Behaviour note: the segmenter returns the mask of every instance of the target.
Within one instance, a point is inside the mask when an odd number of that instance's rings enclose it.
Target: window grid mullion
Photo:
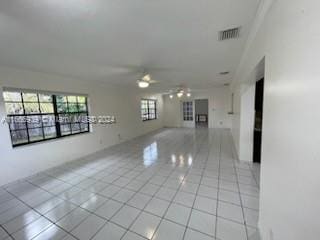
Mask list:
[[[142,114],[141,116],[143,121],[152,120],[158,119],[157,118],[157,101],[152,99],[141,99],[141,110]]]
[[[44,101],[43,103],[52,105],[53,107],[53,112],[48,113],[43,111],[41,108],[40,93],[35,92],[34,95],[36,95],[37,99],[36,101],[24,101],[23,97],[24,93],[22,90],[21,92],[15,92],[20,95],[21,101],[5,101],[5,103],[15,103],[19,104],[22,108],[18,108],[23,114],[7,114],[7,117],[10,118],[9,126],[9,130],[13,148],[14,147],[54,139],[85,133],[90,131],[90,124],[91,123],[87,122],[87,127],[83,126],[82,129],[82,122],[80,117],[83,115],[89,116],[88,103],[88,97],[80,96],[85,99],[81,105],[85,105],[85,111],[80,111],[80,107],[79,96],[75,95],[76,99],[75,102],[69,103],[68,96],[62,95],[60,96],[66,97],[66,106],[67,111],[60,114],[64,114],[68,116],[68,117],[73,116],[71,117],[77,116],[79,120],[75,121],[71,120],[65,125],[69,125],[70,129],[70,134],[66,135],[61,135],[61,125],[58,120],[59,116],[57,99],[57,95],[50,95],[52,100],[51,101]],[[29,103],[38,104],[38,113],[27,113],[27,104]],[[45,128],[55,128],[56,132],[56,137],[51,137],[46,139],[45,135]],[[27,117],[36,117],[42,122],[34,126],[29,126]],[[37,129],[38,131],[42,131],[42,138],[37,138],[37,136],[41,137],[41,135],[36,134],[34,140],[32,140],[29,131],[32,129]],[[48,124],[47,127],[43,121],[43,116],[49,116],[54,117],[54,123]],[[25,121],[19,125],[14,125],[18,117],[23,117]],[[78,130],[74,131],[72,129],[72,125],[74,122],[74,126],[78,126]],[[71,112],[71,104],[75,105],[75,112]],[[14,111],[12,112],[17,112],[16,106],[12,106]],[[31,109],[34,109],[33,106],[31,106]],[[20,135],[24,133],[26,135]],[[43,110],[46,111],[46,108]]]
[[[70,110],[69,105],[68,96],[66,96],[67,106],[67,113],[68,119],[70,116]],[[70,134],[72,134],[72,127],[71,122],[70,120],[68,124],[70,128]]]
[[[89,116],[88,101],[88,100],[89,99],[85,98],[85,103],[87,112],[86,113],[87,119]],[[88,121],[87,126],[88,132],[90,129],[90,125]]]
[[[79,105],[78,98],[76,95],[77,108],[77,112],[79,112],[80,108]],[[79,127],[79,131],[81,132],[81,128],[80,121],[78,122],[77,123]],[[80,114],[77,113],[77,117],[79,121]]]
[[[40,116],[41,118],[40,117],[41,121],[41,126],[43,139],[45,139],[44,127],[43,123],[42,116]],[[38,103],[39,113],[41,114],[42,113],[40,103],[39,94],[37,94]]]
[[[25,115],[26,114],[25,109],[24,101],[23,97],[23,93],[21,91],[20,96],[21,94],[21,98],[23,109],[23,114]],[[27,139],[28,143],[30,143],[30,139],[28,127],[27,121],[25,124],[26,125]]]
[[[149,121],[150,119],[150,103],[148,99],[147,101],[148,115],[147,117]]]
[[[55,119],[56,133],[57,137],[61,137],[61,128],[59,118],[58,111],[57,102],[56,95],[52,95],[53,103],[54,113]]]

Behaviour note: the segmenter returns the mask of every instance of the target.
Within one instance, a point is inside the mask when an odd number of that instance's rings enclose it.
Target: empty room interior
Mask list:
[[[320,83],[320,55],[319,1],[310,0],[117,0],[0,0],[0,240],[229,240],[320,240],[320,127],[320,111],[312,107],[319,105]]]

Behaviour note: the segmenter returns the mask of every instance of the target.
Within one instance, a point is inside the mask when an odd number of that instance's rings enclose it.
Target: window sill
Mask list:
[[[157,118],[153,119],[141,120],[144,122],[157,120]]]
[[[46,139],[41,140],[32,142],[30,143],[24,143],[13,145],[12,146],[13,149],[19,148],[25,146],[23,147],[29,146],[33,146],[38,144],[49,143],[55,141],[57,141],[68,138],[69,137],[73,137],[81,135],[86,135],[90,133],[91,133],[90,129],[89,131],[77,133],[63,136],[54,138]]]

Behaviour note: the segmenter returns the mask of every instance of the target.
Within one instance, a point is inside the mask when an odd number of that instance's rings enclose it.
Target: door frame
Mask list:
[[[209,108],[210,110],[209,105],[209,98],[207,97],[197,97],[199,98],[195,98],[194,101],[194,120],[196,120],[196,102],[198,100],[207,100],[207,128],[209,128],[209,123],[210,119],[209,117],[210,113]],[[195,127],[196,125],[196,121],[195,122]]]
[[[195,103],[194,99],[181,99],[180,102],[180,111],[181,117],[182,127],[191,128],[195,128]],[[184,121],[183,103],[185,102],[192,102],[193,118],[193,120],[191,121]]]

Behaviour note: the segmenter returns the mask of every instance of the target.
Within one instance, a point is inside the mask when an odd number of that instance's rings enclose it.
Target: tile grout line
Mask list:
[[[135,150],[136,153],[126,154],[127,157],[129,155],[134,156],[134,163],[130,165],[130,161],[126,161],[122,160],[125,156],[115,158],[116,160],[112,159],[112,161],[119,161],[119,163],[115,162],[109,165],[103,162],[105,167],[100,171],[98,171],[99,168],[95,165],[91,166],[87,168],[83,167],[82,168],[82,164],[87,164],[87,161],[81,161],[80,163],[67,165],[63,169],[60,165],[55,171],[48,173],[50,174],[44,173],[44,178],[48,177],[64,183],[54,186],[49,188],[43,188],[28,180],[33,179],[29,177],[24,181],[34,186],[38,189],[42,189],[42,190],[59,199],[64,202],[64,201],[76,206],[75,210],[76,209],[81,208],[90,213],[89,216],[84,219],[78,225],[73,228],[74,229],[92,215],[102,218],[100,216],[94,213],[94,211],[111,200],[118,202],[122,204],[122,206],[119,211],[126,205],[139,210],[140,211],[138,215],[130,225],[126,231],[123,236],[124,237],[127,232],[130,231],[130,227],[134,224],[137,218],[144,212],[148,213],[151,215],[159,217],[159,216],[153,214],[145,211],[145,209],[151,200],[155,198],[163,200],[169,203],[168,207],[162,217],[160,222],[158,225],[159,228],[161,222],[165,219],[166,220],[177,224],[185,228],[183,238],[187,230],[190,219],[191,214],[193,210],[196,210],[215,216],[217,222],[217,207],[216,208],[216,215],[194,208],[195,203],[197,196],[200,196],[211,199],[213,199],[204,195],[199,195],[198,193],[201,185],[211,188],[217,189],[217,205],[218,206],[220,200],[219,199],[221,168],[221,156],[222,152],[221,147],[221,141],[220,141],[218,173],[218,184],[216,188],[210,185],[202,184],[202,179],[205,177],[211,177],[206,175],[206,165],[200,161],[200,165],[193,165],[193,167],[189,167],[187,171],[183,170],[184,177],[181,181],[178,188],[172,188],[169,186],[165,186],[165,184],[172,176],[176,177],[175,173],[179,172],[176,165],[172,170],[171,168],[170,174],[165,176],[159,174],[160,177],[164,177],[166,180],[160,185],[156,183],[151,183],[153,178],[150,174],[154,171],[155,167],[161,167],[161,169],[166,169],[166,164],[171,161],[165,161],[165,157],[161,157],[161,161],[158,163],[154,163],[144,170],[141,170],[142,165],[137,162],[136,158],[138,159],[141,154],[138,154],[139,150]],[[172,220],[164,218],[167,212],[172,203],[190,208],[190,213],[187,225],[185,226]],[[93,210],[82,207],[83,204],[88,201],[92,197],[90,197],[82,203],[74,203],[69,200],[81,192],[87,192],[94,195],[101,196],[106,199],[103,203]],[[158,189],[151,197],[142,210],[130,205],[129,202],[135,196],[139,193],[150,197],[150,195],[143,193],[139,192],[143,187],[149,183],[156,185]],[[136,179],[146,183],[138,189],[134,189],[128,188],[130,182],[122,186],[114,184],[118,179],[122,178],[126,178],[125,174],[133,172],[133,171],[143,173],[145,170],[147,177],[149,174],[148,180],[144,180],[138,179],[139,174],[132,178],[131,175],[128,179],[131,181]],[[196,193],[192,192],[184,191],[182,188],[182,183],[190,173],[193,168],[197,171],[192,175],[201,176],[200,181],[195,182],[191,181],[187,181],[187,182],[198,185]],[[192,207],[190,207],[181,203],[173,202],[178,192],[183,192],[194,195],[195,199],[194,199]],[[107,197],[101,194],[99,194],[99,190],[93,191],[89,189],[98,183],[105,184],[104,188],[101,188],[100,192],[101,191],[111,186],[115,186],[121,188],[111,196]],[[80,175],[84,179],[71,184],[69,180],[64,181],[64,179],[58,178],[56,174],[62,173],[67,171],[80,177]],[[112,198],[115,196],[122,190],[126,190],[134,192],[130,199],[128,199],[125,203]],[[171,201],[156,195],[162,188],[170,189],[175,191],[174,195],[171,199]],[[209,148],[208,145],[202,143],[205,141],[203,135],[201,144],[193,141],[193,145],[196,144],[197,148],[197,155],[202,147],[206,148],[207,155],[206,164],[208,163],[208,158],[210,155],[210,149],[212,149],[212,143]],[[99,175],[98,178],[93,176],[102,173],[109,168],[110,166],[113,171],[105,171],[108,173],[117,175],[117,177],[110,182],[100,181],[103,177],[109,174]],[[80,190],[69,198],[61,198],[61,195],[65,192],[75,187]],[[54,193],[53,190],[64,184],[67,184],[71,186],[70,188],[66,188],[61,192]],[[236,184],[237,184],[239,190],[240,185],[238,177],[239,175],[237,166],[236,168],[233,158],[233,169],[235,169],[237,180]],[[6,189],[3,189],[7,192],[15,197],[15,198],[29,207],[29,205],[14,194],[10,192]],[[79,183],[87,181],[92,179],[93,183],[86,186],[86,185],[79,187]],[[38,213],[36,207],[40,206],[50,200],[44,200],[44,201],[31,208],[33,210]],[[176,149],[180,149],[187,142],[183,141],[181,145],[177,145]],[[111,222],[111,218],[118,213],[115,213],[110,219],[106,219],[106,223]],[[211,236],[195,229],[189,228],[206,235]],[[244,207],[241,199],[241,207],[244,212]],[[130,147],[130,152],[136,148],[134,147]],[[119,170],[123,170],[124,172],[114,173]],[[77,166],[81,167],[79,170],[75,170]],[[43,215],[48,212],[42,214],[39,212],[41,216],[47,218]],[[58,205],[47,212],[54,210]],[[53,222],[59,229],[63,229],[57,225]],[[67,233],[71,234],[71,231],[64,231]],[[227,189],[223,189],[227,191],[235,192]],[[199,175],[199,171],[201,168],[201,174]],[[100,229],[94,234],[96,234],[102,229]],[[68,215],[67,214],[61,218],[61,219]],[[23,214],[15,217],[15,219]],[[212,178],[216,180],[216,177]],[[238,192],[240,196],[240,191],[238,191]],[[228,219],[226,219],[232,221],[234,220]],[[117,155],[116,153],[112,155]],[[39,176],[41,174],[36,174]],[[49,218],[48,220],[52,222]],[[215,228],[215,233],[217,230]],[[157,232],[155,230],[154,234]],[[175,141],[176,143],[179,141]],[[90,174],[92,171],[92,175]],[[42,232],[38,233],[41,234]],[[220,135],[221,138],[221,132]]]
[[[168,220],[166,219],[165,219],[165,215],[166,215],[168,210],[172,203],[174,203],[174,200],[179,191],[180,187],[181,189],[182,183],[187,175],[189,174],[190,170],[190,168],[188,168],[187,172],[184,176],[183,180],[181,181],[180,185],[175,194],[169,203],[169,204],[166,210],[161,218],[161,219],[153,234],[153,236],[149,239],[153,239],[153,237],[154,237],[162,222],[164,220]],[[195,155],[195,159],[196,159],[198,154],[200,150],[198,149],[197,148]],[[188,223],[185,227],[184,225],[183,228],[187,229],[188,225]],[[196,199],[196,194],[195,197]],[[179,225],[181,226],[180,223]],[[173,222],[172,220],[171,222]]]
[[[10,233],[0,224],[0,229],[4,229],[2,230],[6,232],[8,236],[7,237],[10,236],[8,237],[12,237]],[[4,239],[6,240],[7,238]]]
[[[137,191],[136,192],[126,203],[123,203],[123,206],[116,212],[111,216],[107,222],[103,227],[108,223],[110,222],[117,225],[126,230],[126,231],[121,238],[122,239],[130,229],[131,225],[135,224],[134,223],[137,219],[142,213],[147,206],[158,192],[165,183],[166,181],[163,182],[162,185],[160,185],[159,189],[155,192],[142,210],[134,207],[132,208],[134,208],[140,211],[140,212],[138,215],[130,225],[127,229],[120,225],[110,220],[122,210],[125,205],[131,207],[132,207],[132,206],[125,204],[128,202],[146,185],[149,184],[152,178],[153,177],[149,178],[147,182]],[[102,228],[97,232],[95,234],[91,239],[92,239],[100,232]],[[168,176],[175,170],[171,170],[169,175],[166,177],[168,180]],[[138,175],[137,177],[139,177]],[[156,185],[155,183],[154,185]],[[138,235],[140,235],[139,233]]]
[[[43,214],[36,209],[25,202],[14,194],[10,192],[6,189],[3,189],[13,196],[19,201],[26,205],[27,206],[32,210],[36,212],[40,215],[40,217],[24,226],[13,233],[13,234],[28,226],[30,224],[31,224],[37,220],[41,217],[43,217],[53,224],[67,233],[68,233],[77,239],[79,239],[70,232],[74,229],[87,219],[90,215],[89,215],[81,221],[78,225],[74,226],[74,227],[71,231],[67,231],[56,224],[59,221],[69,214],[74,211],[78,208],[80,208],[87,211],[87,212],[92,213],[89,211],[81,207],[82,204],[80,205],[75,204],[65,199],[61,199],[64,201],[66,201],[73,205],[78,206],[69,213],[65,215],[55,222],[54,222],[49,219]],[[27,182],[32,185],[43,190],[48,193],[59,198],[59,196],[54,194],[53,194],[47,190],[38,186],[27,180],[24,181]],[[43,232],[47,230],[47,229],[51,227],[51,224],[50,226],[44,229],[35,236],[32,238],[35,238]],[[36,206],[40,206],[41,204],[46,202],[46,199],[45,201],[40,203]],[[18,216],[8,221],[8,222],[22,215],[24,214],[22,214]],[[85,189],[81,189],[81,190],[79,193],[84,191],[85,191]],[[13,238],[13,235],[10,234],[9,236]],[[113,182],[120,178],[121,176],[120,177],[114,180]],[[75,194],[76,196],[78,193]],[[55,208],[58,207],[57,205]],[[53,207],[52,211],[54,209]],[[115,195],[117,194],[116,192]]]
[[[32,210],[39,214],[40,215],[38,218],[22,227],[11,234],[10,233],[10,238],[11,236],[14,240],[13,234],[18,232],[29,225],[33,223],[42,217],[49,221],[51,224],[51,225],[47,227],[40,232],[36,235],[31,238],[33,239],[35,238],[45,231],[54,225],[59,228],[63,230],[65,232],[71,235],[77,239],[76,237],[71,234],[71,232],[67,231],[66,230],[62,228],[54,222],[45,216],[45,215],[38,211],[33,207],[26,203],[22,200],[10,192],[8,192],[8,193],[13,195],[17,200],[21,202],[25,205],[31,209],[26,212]],[[26,213],[23,213],[18,216],[8,221],[9,222],[20,216],[21,216]],[[70,213],[74,211],[76,208],[70,212]],[[61,218],[62,219],[64,216]],[[73,205],[75,205],[74,203]]]
[[[142,213],[147,206],[150,202],[155,196],[161,188],[165,183],[166,181],[164,181],[159,187],[159,189],[152,195],[150,199],[146,204],[142,210],[134,207],[132,208],[134,208],[140,211],[140,213],[138,215],[130,225],[127,229],[120,225],[116,223],[111,221],[111,220],[117,213],[121,211],[121,210],[124,206],[121,207],[117,212],[112,215],[108,221],[119,226],[121,226],[121,228],[123,228],[127,230],[123,235],[121,239],[123,238],[128,231],[130,231],[130,228],[131,226]],[[137,190],[135,195],[146,185],[151,182],[152,176],[138,191]],[[133,197],[131,198],[125,203],[122,205],[126,205],[130,207],[133,207],[131,206],[126,204],[128,202],[135,196],[131,196]],[[168,181],[169,176],[171,175],[174,170],[171,170],[169,175],[167,176],[166,177]],[[96,235],[101,229],[95,234]],[[94,237],[93,235],[92,239]],[[155,183],[154,185],[156,185]]]
[[[249,236],[246,222],[244,209],[243,206],[243,202],[240,190],[240,186],[238,178],[238,172],[236,168],[234,161],[233,163],[233,167],[235,171],[237,180],[237,184],[239,191],[239,195],[241,207],[242,214],[243,220],[243,224],[244,222],[243,227],[244,225],[247,240],[249,240]],[[233,153],[232,154],[233,156]],[[234,156],[233,157],[234,159]]]
[[[220,132],[219,137],[219,153],[218,170],[218,188],[217,197],[218,201],[217,199],[216,210],[216,216],[217,214],[215,225],[215,238],[217,239],[218,220],[218,215],[219,201],[220,185],[221,163],[221,159],[222,143],[221,141],[222,137]]]
[[[186,232],[189,226],[192,213],[193,209],[194,209],[194,205],[196,201],[196,200],[199,190],[203,177],[203,173],[205,170],[205,168],[203,168],[201,175],[201,176],[198,187],[197,188],[194,201],[193,202],[189,216],[187,222],[186,227],[184,232],[183,237],[182,239],[184,240],[186,235]],[[205,165],[208,161],[208,157],[209,157],[210,150],[208,150],[208,154],[206,158]]]

